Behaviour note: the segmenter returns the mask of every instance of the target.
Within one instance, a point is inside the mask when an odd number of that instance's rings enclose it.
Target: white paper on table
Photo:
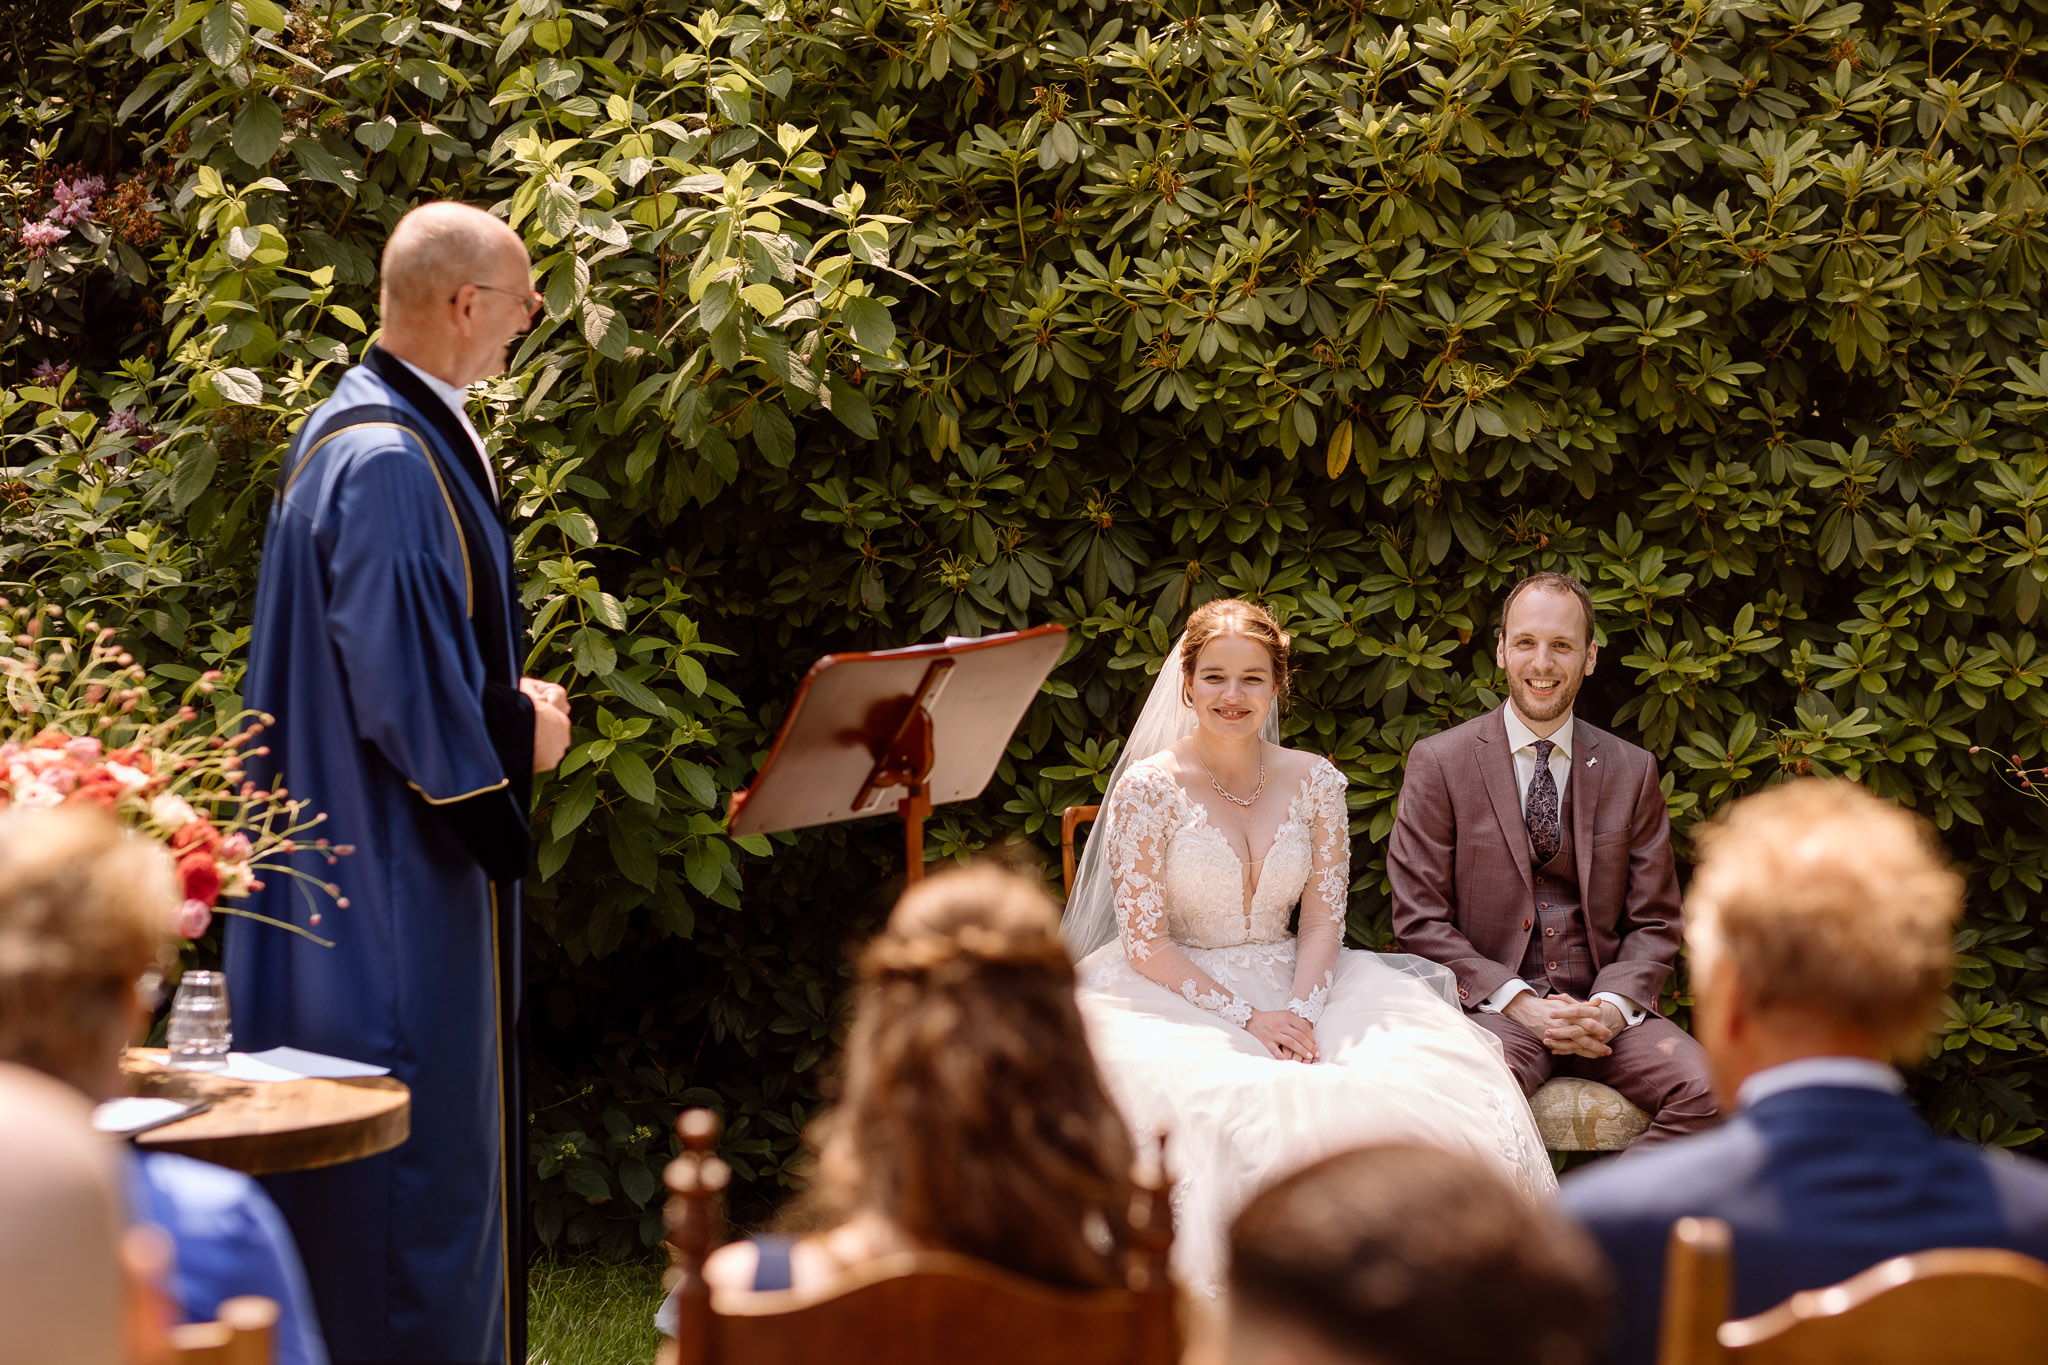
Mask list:
[[[277,1047],[258,1053],[246,1054],[247,1060],[289,1073],[288,1078],[313,1078],[336,1079],[382,1076],[389,1074],[389,1068],[290,1047]]]
[[[189,1115],[204,1107],[192,1101],[167,1097],[128,1096],[111,1099],[97,1106],[92,1112],[92,1126],[101,1133],[125,1135],[138,1133]]]
[[[225,1070],[204,1073],[239,1081],[267,1083],[283,1082],[305,1079],[300,1073],[275,1065],[258,1055],[230,1051]]]

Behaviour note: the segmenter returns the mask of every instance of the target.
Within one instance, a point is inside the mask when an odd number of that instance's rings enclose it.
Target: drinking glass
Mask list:
[[[171,1067],[201,1071],[218,1071],[226,1068],[232,1036],[229,1006],[223,973],[215,971],[186,971],[178,985],[167,1026],[167,1045]]]

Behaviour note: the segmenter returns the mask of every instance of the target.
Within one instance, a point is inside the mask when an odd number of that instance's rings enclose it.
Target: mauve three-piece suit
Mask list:
[[[1398,947],[1451,968],[1470,1018],[1496,1035],[1524,1091],[1531,1094],[1552,1075],[1574,1075],[1609,1085],[1654,1116],[1645,1143],[1694,1132],[1712,1124],[1717,1109],[1704,1052],[1686,1033],[1654,1010],[1658,996],[1670,977],[1681,940],[1680,898],[1665,806],[1654,759],[1647,751],[1575,718],[1571,728],[1568,776],[1559,784],[1558,845],[1553,856],[1538,862],[1532,844],[1503,707],[1416,743],[1410,751],[1387,859]],[[1582,1000],[1606,992],[1634,1001],[1648,1013],[1611,1039],[1608,1057],[1555,1056],[1540,1038],[1503,1015],[1479,1007],[1517,977],[1540,995],[1565,993]]]

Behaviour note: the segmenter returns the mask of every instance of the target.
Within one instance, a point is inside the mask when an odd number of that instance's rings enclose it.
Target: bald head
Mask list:
[[[508,225],[478,208],[451,202],[434,202],[412,209],[396,225],[382,257],[382,349],[452,386],[464,387],[503,372],[509,364],[511,342],[527,328],[539,304],[531,283],[531,262],[521,238]]]
[[[129,1309],[129,1285],[121,1254],[122,1221],[111,1142],[90,1129],[88,1103],[75,1091],[48,1077],[0,1062],[0,1324],[0,1365],[119,1365],[128,1352],[123,1338]]]
[[[528,259],[522,240],[507,224],[481,210],[461,203],[442,201],[421,205],[403,216],[393,231],[381,258],[381,308],[387,326],[396,319],[409,321],[446,307],[451,294],[464,283],[524,286]]]

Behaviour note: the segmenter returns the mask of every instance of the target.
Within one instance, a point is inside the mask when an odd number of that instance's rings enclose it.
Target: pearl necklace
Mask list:
[[[1266,779],[1266,775],[1262,756],[1260,761],[1258,781],[1254,791],[1249,798],[1240,798],[1224,788],[1207,765],[1197,756],[1214,789],[1227,800],[1241,807],[1248,808],[1254,805],[1262,795]]]

